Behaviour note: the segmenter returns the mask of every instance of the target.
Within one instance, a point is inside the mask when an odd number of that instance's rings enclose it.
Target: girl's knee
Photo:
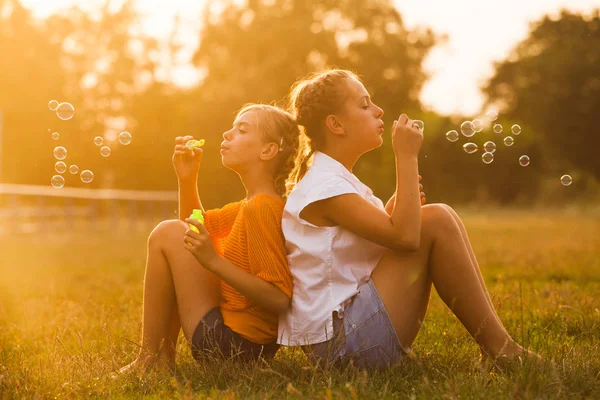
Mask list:
[[[163,243],[170,238],[171,239],[177,236],[179,232],[182,239],[187,226],[184,221],[178,220],[166,220],[159,223],[152,231],[149,236],[148,241],[149,243],[158,242]]]
[[[447,205],[443,203],[432,203],[434,204],[429,204],[422,207],[422,223],[424,227],[434,228],[436,231],[441,229],[445,231],[455,229],[456,227],[455,221],[452,215],[453,210]]]

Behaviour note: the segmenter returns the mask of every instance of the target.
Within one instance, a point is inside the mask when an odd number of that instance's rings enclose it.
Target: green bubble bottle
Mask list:
[[[199,221],[202,224],[204,224],[204,218],[201,209],[193,209],[193,211],[189,218],[192,219]],[[191,230],[197,233],[199,233],[199,231],[194,225],[190,224],[189,225]]]

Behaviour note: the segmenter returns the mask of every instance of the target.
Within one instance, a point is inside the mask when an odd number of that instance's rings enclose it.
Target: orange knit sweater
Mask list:
[[[210,234],[217,250],[223,257],[242,269],[276,286],[291,298],[292,292],[292,277],[286,259],[285,242],[281,226],[281,222],[284,205],[282,200],[264,194],[260,194],[250,199],[228,204],[220,209],[209,210],[205,212],[205,226]],[[265,344],[275,341],[277,336],[278,315],[255,304],[235,289],[225,282],[221,280],[221,299],[220,306],[225,324],[245,338],[255,343]]]

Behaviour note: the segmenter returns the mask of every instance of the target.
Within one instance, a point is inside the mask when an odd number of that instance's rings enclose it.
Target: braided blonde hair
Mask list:
[[[356,74],[348,70],[334,69],[329,69],[311,75],[295,83],[291,90],[289,97],[289,107],[302,129],[299,149],[294,168],[291,172],[288,182],[288,193],[305,174],[312,155],[322,147],[324,140],[324,127],[326,116],[340,112],[347,97],[344,84],[347,80],[354,79],[361,81]]]
[[[280,145],[280,150],[278,155],[276,156],[277,162],[275,169],[274,182],[275,189],[280,196],[285,199],[289,193],[287,189],[288,185],[288,181],[291,172],[294,168],[299,146],[300,131],[295,119],[289,112],[283,109],[272,105],[262,104],[246,104],[237,114],[236,119],[243,114],[249,111],[256,111],[258,115],[258,127],[265,141],[270,142],[274,142]]]

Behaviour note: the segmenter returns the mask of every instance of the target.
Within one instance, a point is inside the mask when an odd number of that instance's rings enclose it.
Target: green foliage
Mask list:
[[[518,54],[502,64],[486,90],[491,99],[508,104],[500,119],[506,131],[517,121],[524,129],[511,149],[500,144],[504,135],[493,134],[489,128],[472,139],[481,147],[486,140],[494,140],[499,148],[491,165],[481,163],[481,152],[468,156],[460,149],[466,138],[454,144],[445,140],[445,132],[476,116],[444,117],[423,109],[417,98],[427,76],[421,65],[433,46],[443,38],[426,29],[408,30],[390,0],[346,1],[316,0],[226,1],[219,10],[207,3],[198,47],[191,61],[203,77],[198,84],[184,89],[169,82],[169,68],[182,58],[174,35],[165,44],[141,34],[140,19],[131,0],[114,9],[106,4],[91,15],[74,8],[39,22],[16,0],[0,0],[0,105],[4,118],[0,181],[47,185],[54,172],[53,146],[63,145],[70,151],[66,162],[95,172],[95,180],[86,186],[75,176],[67,176],[66,186],[167,190],[177,189],[171,159],[175,136],[188,134],[207,139],[199,181],[201,198],[208,208],[244,197],[244,191],[236,175],[222,166],[218,150],[222,134],[230,126],[237,111],[247,102],[286,104],[286,94],[297,79],[328,65],[352,69],[361,76],[374,101],[385,110],[386,131],[382,147],[362,157],[354,172],[385,201],[395,189],[394,160],[390,137],[391,122],[402,113],[425,121],[425,140],[418,165],[429,202],[518,204],[584,202],[596,198],[600,190],[595,152],[594,112],[598,107],[598,16],[589,19],[565,13],[559,21],[544,19],[521,46]],[[76,108],[74,119],[60,122],[47,107],[48,100],[70,101]],[[102,158],[92,138],[104,135],[112,149],[110,158]],[[121,147],[115,138],[122,129],[133,133],[131,145]],[[573,176],[574,183],[567,191],[559,185],[559,177],[567,172]],[[527,153],[532,161],[528,168],[519,167],[517,159]],[[61,134],[60,141],[52,141],[48,128]]]
[[[486,86],[485,91],[491,102],[498,102],[504,106],[506,115],[512,119],[524,122],[536,133],[536,146],[540,146],[544,152],[548,151],[546,159],[556,158],[564,166],[573,166],[587,172],[600,179],[600,158],[596,153],[600,140],[597,134],[597,114],[600,107],[600,9],[588,17],[563,11],[556,20],[547,16],[533,24],[529,37],[519,44],[508,59],[496,65],[496,73]]]

